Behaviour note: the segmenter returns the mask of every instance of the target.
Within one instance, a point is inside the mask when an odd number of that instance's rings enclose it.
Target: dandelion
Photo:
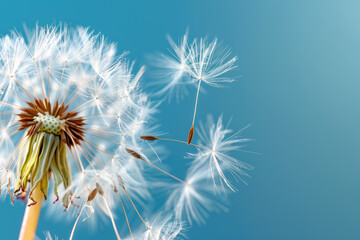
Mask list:
[[[1,187],[6,189],[11,198],[29,196],[20,237],[34,237],[43,198],[47,200],[49,187],[55,196],[54,203],[61,199],[63,206],[67,209],[72,206],[79,195],[87,198],[80,207],[92,210],[91,204],[98,194],[102,206],[110,217],[118,239],[120,239],[111,211],[112,202],[108,192],[114,192],[112,180],[104,170],[114,158],[119,147],[134,137],[133,124],[144,111],[143,97],[136,85],[143,72],[143,67],[134,77],[130,72],[132,68],[124,58],[124,54],[117,56],[114,44],[109,43],[100,35],[96,35],[84,28],[70,29],[66,27],[38,27],[33,31],[27,31],[27,39],[14,32],[10,35],[0,39],[0,62],[1,114],[2,134],[0,138],[2,151],[5,158],[1,160]],[[82,181],[98,175],[104,181]],[[77,176],[73,182],[74,168],[78,170]],[[52,179],[55,183],[50,187]]]
[[[219,189],[224,194],[225,186],[234,191],[227,175],[245,175],[250,166],[232,157],[228,153],[239,149],[239,145],[249,140],[238,138],[240,131],[228,137],[231,131],[223,127],[221,117],[216,124],[211,120],[208,126],[200,125],[200,141],[196,144],[192,143],[197,105],[201,81],[213,86],[232,81],[222,76],[234,68],[235,58],[228,59],[230,52],[226,49],[218,52],[216,40],[208,44],[203,38],[188,44],[187,32],[178,46],[170,37],[170,43],[174,51],[174,57],[162,56],[162,62],[172,80],[159,93],[173,92],[178,85],[198,83],[192,127],[186,141],[144,134],[148,132],[156,133],[158,124],[152,120],[157,106],[141,88],[139,82],[145,70],[143,66],[135,73],[133,64],[125,58],[127,53],[118,54],[114,43],[110,43],[101,35],[80,27],[73,29],[65,25],[57,27],[52,26],[42,27],[36,26],[35,30],[26,30],[26,39],[16,31],[0,39],[0,146],[2,153],[0,160],[0,194],[10,197],[12,205],[17,198],[27,202],[19,239],[34,239],[43,200],[52,199],[49,211],[53,216],[62,210],[75,220],[69,239],[75,238],[78,224],[99,215],[109,219],[117,240],[127,236],[132,239],[171,240],[182,236],[186,222],[203,222],[208,213],[224,208],[217,201]],[[160,159],[155,142],[165,142],[185,143],[198,151],[191,154],[192,160],[184,181],[164,169],[155,161]],[[149,170],[156,171],[175,181],[170,188],[161,188],[169,191],[169,196],[159,214],[142,213],[142,209],[151,199],[151,187],[162,186],[159,180],[149,181],[147,174]],[[128,235],[118,230],[119,223],[115,211],[118,207],[122,212],[122,223],[126,224]],[[129,212],[134,213],[141,225],[134,228]],[[48,232],[45,237],[52,239]],[[187,77],[194,81],[186,81]]]

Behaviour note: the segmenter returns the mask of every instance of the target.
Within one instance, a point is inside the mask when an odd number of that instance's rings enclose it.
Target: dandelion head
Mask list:
[[[27,39],[15,32],[0,39],[0,98],[0,115],[2,127],[0,139],[2,143],[1,148],[5,150],[8,145],[12,151],[8,152],[1,164],[2,178],[10,179],[10,185],[14,190],[13,195],[20,197],[26,195],[36,204],[33,194],[36,189],[40,189],[46,200],[51,185],[56,199],[62,198],[63,204],[66,208],[73,203],[73,189],[79,190],[79,186],[74,186],[73,171],[86,175],[92,172],[104,174],[103,170],[113,159],[117,150],[121,144],[126,144],[125,139],[133,137],[131,130],[136,118],[144,108],[140,104],[140,96],[137,84],[143,72],[143,67],[134,78],[123,53],[117,56],[115,44],[109,42],[99,34],[95,34],[84,28],[69,28],[65,25],[57,27],[52,26],[42,27],[37,26],[33,31],[26,30]],[[9,174],[16,169],[16,182]],[[82,187],[88,189],[90,182],[85,182]],[[66,189],[60,197],[59,188]],[[126,99],[119,93],[126,92]],[[52,178],[55,184],[50,184]],[[75,183],[81,183],[78,179]]]

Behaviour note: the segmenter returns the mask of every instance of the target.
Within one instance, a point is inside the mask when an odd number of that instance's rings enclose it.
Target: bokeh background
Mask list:
[[[137,61],[137,66],[148,64],[147,53],[166,52],[169,46],[165,36],[169,34],[178,40],[189,26],[191,38],[201,36],[217,37],[239,57],[236,82],[223,89],[206,88],[206,92],[200,96],[198,120],[205,120],[207,114],[211,113],[216,117],[223,113],[225,121],[232,119],[230,127],[236,130],[252,123],[245,135],[256,140],[248,145],[247,150],[259,152],[263,155],[239,153],[235,156],[255,166],[247,185],[238,184],[238,192],[230,197],[227,212],[212,214],[204,226],[195,225],[187,231],[188,239],[360,239],[360,93],[360,1],[304,0],[299,1],[279,0],[223,0],[151,1],[125,0],[79,1],[68,0],[54,1],[0,1],[0,34],[5,35],[12,29],[22,30],[24,23],[32,28],[37,21],[40,25],[63,22],[73,25],[89,26],[97,32],[101,32],[111,40],[117,42],[120,51],[130,50],[130,58]],[[185,139],[191,120],[195,89],[181,102],[162,103],[157,119],[161,125],[160,130],[171,136]],[[0,203],[0,239],[17,239],[25,205],[18,201],[13,208],[8,198]],[[73,223],[58,217],[42,214],[38,234],[42,238],[42,232],[47,230],[67,240]],[[85,224],[80,224],[76,232],[76,239],[115,239],[111,225],[98,223],[96,231]],[[183,176],[185,159],[181,158],[187,149],[174,144],[167,144],[169,156],[165,161],[176,175]],[[151,76],[147,75],[144,84],[152,81]],[[116,224],[120,225],[123,220],[119,219]]]

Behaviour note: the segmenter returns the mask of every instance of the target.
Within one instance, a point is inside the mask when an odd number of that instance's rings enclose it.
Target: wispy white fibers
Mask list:
[[[12,139],[12,135],[15,129],[12,125],[12,121],[13,121],[15,117],[11,115],[10,119],[2,120],[0,122],[1,131],[0,132],[0,146],[3,146],[3,151],[0,157],[0,195],[3,197],[10,196],[13,204],[13,198],[11,193],[14,191],[14,186],[16,179],[16,175],[14,170],[3,167],[9,159],[5,156],[12,156],[15,147]]]
[[[185,34],[177,44],[170,36],[167,36],[169,42],[172,49],[169,50],[169,54],[162,54],[151,56],[149,58],[149,63],[156,67],[155,72],[156,79],[153,85],[157,85],[160,87],[158,91],[155,92],[156,95],[161,96],[165,96],[169,98],[169,100],[175,95],[176,99],[179,100],[183,98],[187,93],[187,89],[188,85],[195,85],[188,73],[189,69],[189,59],[188,30]]]
[[[227,176],[237,179],[241,179],[241,176],[249,176],[246,171],[254,169],[252,166],[231,156],[232,152],[241,151],[246,146],[245,144],[251,140],[247,138],[242,138],[240,134],[248,127],[246,127],[234,133],[232,130],[228,129],[223,125],[222,116],[220,116],[217,122],[214,122],[213,117],[209,115],[206,123],[200,123],[199,140],[199,145],[206,146],[206,148],[199,148],[197,154],[189,154],[194,159],[189,170],[190,172],[197,171],[203,171],[208,173],[213,182],[213,187],[215,190],[224,191],[225,185],[235,192],[235,190]]]
[[[197,149],[197,153],[189,153],[190,159],[192,160],[188,169],[185,183],[172,183],[169,187],[171,193],[166,203],[166,209],[173,209],[176,219],[185,220],[191,224],[193,220],[198,223],[203,223],[210,212],[214,211],[225,210],[224,203],[230,190],[235,191],[235,189],[230,178],[237,180],[244,176],[248,176],[247,171],[253,169],[252,166],[229,155],[237,151],[243,151],[244,144],[250,140],[239,136],[245,128],[235,133],[223,126],[221,116],[216,123],[209,114],[207,124],[200,124],[200,139],[197,144],[190,144],[192,147]],[[159,138],[158,140],[174,141],[184,143],[183,141]]]
[[[219,83],[224,82],[232,82],[234,79],[222,76],[226,73],[236,68],[235,63],[238,57],[230,57],[231,53],[229,49],[224,48],[224,49],[219,48],[217,39],[216,39],[209,43],[206,39],[201,38],[194,40],[189,49],[188,58],[188,65],[187,72],[196,80],[201,80],[210,85],[218,87],[220,86]]]
[[[184,224],[180,221],[175,219],[170,215],[167,216],[163,214],[158,214],[146,224],[150,227],[146,230],[137,230],[134,235],[132,239],[147,240],[165,240],[182,239],[183,233],[185,229]],[[126,238],[128,240],[132,238]]]
[[[193,219],[198,223],[204,223],[205,219],[211,211],[216,210],[217,206],[218,208],[211,186],[208,182],[208,176],[206,171],[200,171],[196,172],[192,172],[187,175],[184,185],[183,183],[172,184],[171,188],[171,193],[166,203],[166,209],[172,209],[176,218],[180,220],[185,220],[191,224]]]
[[[49,231],[45,231],[47,232],[44,232],[45,240],[57,240],[60,239],[56,236],[53,237]],[[42,238],[35,238],[40,240]]]
[[[233,82],[232,78],[224,76],[224,75],[236,67],[235,63],[238,57],[231,57],[231,52],[229,48],[222,48],[216,39],[210,42],[205,38],[196,38],[192,41],[189,42],[188,37],[188,31],[177,45],[171,37],[168,37],[169,42],[172,49],[169,55],[161,54],[157,57],[152,57],[150,63],[158,67],[157,71],[159,76],[162,75],[162,81],[158,81],[157,84],[163,87],[156,93],[160,95],[169,95],[170,97],[175,94],[177,97],[182,96],[187,93],[186,86],[189,85],[196,87],[198,81],[203,81],[208,84],[215,87],[220,87],[220,84],[226,82]]]

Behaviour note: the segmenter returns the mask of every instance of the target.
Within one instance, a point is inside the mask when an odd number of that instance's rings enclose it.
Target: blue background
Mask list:
[[[190,37],[205,36],[218,37],[239,56],[237,75],[241,75],[240,79],[224,90],[207,87],[207,93],[200,96],[198,120],[205,120],[207,112],[217,116],[223,112],[226,121],[232,117],[231,128],[239,129],[251,122],[252,126],[246,131],[246,135],[257,140],[249,145],[248,150],[262,152],[260,156],[243,153],[236,156],[257,167],[251,173],[252,178],[247,180],[250,185],[240,185],[238,193],[231,196],[228,212],[212,214],[205,225],[192,227],[187,233],[188,239],[360,239],[360,127],[360,13],[360,1],[306,0],[297,1],[281,0],[259,0],[149,1],[11,1],[2,1],[0,3],[0,34],[5,35],[13,28],[22,29],[23,22],[32,28],[37,21],[41,25],[61,22],[89,26],[96,31],[100,31],[111,40],[117,42],[119,49],[132,51],[130,57],[137,60],[137,64],[146,64],[146,54],[158,51],[165,52],[169,46],[165,37],[168,32],[176,39],[182,36],[186,28],[190,27]],[[185,138],[189,126],[195,91],[179,105],[175,102],[161,104],[159,122],[163,123],[161,131],[180,138]],[[0,239],[16,239],[22,219],[24,206],[19,201],[14,208],[7,199],[0,204]],[[44,214],[40,220],[39,234],[46,229],[66,239],[72,227],[72,222],[51,220]],[[86,224],[81,224],[76,233],[78,239],[114,239],[113,230],[104,224],[99,226],[95,234],[89,235]],[[176,160],[168,158],[167,162],[178,176],[183,176],[182,157],[186,149],[169,143],[168,147],[172,157],[179,156]]]

